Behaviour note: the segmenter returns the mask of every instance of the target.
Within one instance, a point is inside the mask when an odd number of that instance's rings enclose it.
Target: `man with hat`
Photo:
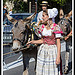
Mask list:
[[[6,15],[4,15],[8,13],[6,4],[4,5],[3,6],[3,25],[6,25],[8,20]]]
[[[42,1],[42,4],[40,4],[42,7],[42,11],[39,12],[37,18],[37,25],[41,20],[42,22],[43,23],[44,23],[42,19],[42,17],[43,11],[47,10],[47,5],[48,6],[49,6],[47,1]],[[48,9],[49,10],[48,14],[50,19],[51,14],[52,15],[54,15],[54,17],[52,19],[54,23],[55,21],[55,19],[54,19],[57,15],[58,14],[58,10],[55,8],[51,9]],[[52,12],[54,13],[51,13]]]
[[[47,19],[43,21],[43,19],[42,19],[43,16],[42,15],[43,15],[43,11],[45,11],[48,10],[48,14],[50,19],[52,17],[52,21],[53,21],[53,23],[55,23],[55,18],[57,15],[58,14],[58,11],[57,8],[47,9],[47,6],[49,6],[47,1],[42,1],[42,4],[39,5],[42,5],[42,11],[41,11],[38,13],[38,16],[37,16],[37,23],[34,25],[37,26],[36,28],[34,27],[35,30],[39,26],[40,23],[45,24],[48,19]],[[40,38],[41,36],[40,34],[37,34],[38,37]],[[53,17],[52,16],[53,16]]]

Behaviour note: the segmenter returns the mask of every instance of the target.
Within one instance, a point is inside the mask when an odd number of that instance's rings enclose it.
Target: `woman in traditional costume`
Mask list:
[[[44,22],[45,20],[45,24],[40,25],[41,27],[39,29],[39,34],[41,34],[41,39],[37,40],[33,40],[28,42],[27,45],[30,44],[41,44],[39,50],[38,49],[37,59],[36,74],[37,75],[61,75],[60,68],[60,64],[61,50],[61,46],[60,41],[61,35],[64,33],[60,30],[62,29],[57,24],[53,23],[52,19],[54,16],[54,14],[49,14],[49,11],[48,10],[43,12],[43,17],[42,18]]]

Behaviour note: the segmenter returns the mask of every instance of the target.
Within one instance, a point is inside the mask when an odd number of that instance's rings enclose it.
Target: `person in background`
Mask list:
[[[41,20],[43,24],[42,16],[43,12],[43,11],[47,10],[47,6],[49,6],[47,1],[42,1],[42,4],[40,4],[42,7],[42,11],[39,12],[37,18],[37,25]],[[49,12],[52,11],[53,11],[54,15],[54,17],[52,19],[54,23],[55,21],[55,17],[57,16],[58,12],[57,8],[52,8],[54,9],[49,9]],[[49,14],[49,13],[48,13],[48,14]]]
[[[60,61],[61,57],[61,46],[60,42],[61,34],[63,34],[63,31],[62,33],[60,26],[55,23],[53,23],[52,19],[54,16],[55,15],[51,13],[51,17],[50,14],[48,15],[49,10],[47,10],[43,12],[42,17],[42,18],[44,22],[46,18],[47,19],[45,24],[42,24],[40,28],[39,29],[39,33],[41,33],[41,39],[37,40],[33,40],[28,42],[27,45],[32,44],[41,44],[41,45],[38,51],[37,59],[36,74],[37,75],[62,75],[61,66],[60,65],[61,59]]]
[[[6,14],[8,14],[7,10],[7,6],[5,4],[3,7],[3,25],[7,24],[7,19]]]
[[[12,9],[10,9],[9,14],[10,16],[12,13]]]
[[[3,22],[6,17],[5,13],[9,13],[7,11],[7,6],[5,4],[3,7]]]
[[[42,4],[40,4],[42,7],[42,11],[39,12],[37,18],[37,23],[35,25],[37,29],[38,27],[39,25],[44,24],[47,20],[46,18],[44,22],[42,18],[43,12],[47,10],[47,6],[49,6],[47,1],[42,1]],[[58,12],[57,8],[51,8],[53,9],[48,9],[48,13],[49,17],[52,15],[53,15],[52,20],[54,24],[55,22],[55,18],[58,14]],[[40,39],[41,35],[36,32],[38,34],[36,34]],[[34,28],[36,31],[35,27]],[[38,31],[39,30],[37,30],[37,31]]]

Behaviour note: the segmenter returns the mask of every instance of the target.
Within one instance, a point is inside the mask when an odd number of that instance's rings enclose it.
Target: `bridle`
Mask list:
[[[16,40],[22,43],[21,40],[17,39],[19,38],[14,38],[13,41]]]
[[[13,41],[17,40],[18,41],[20,42],[22,46],[26,43],[28,39],[28,29],[29,29],[27,23],[25,26],[26,32],[25,30],[23,33],[24,37],[23,40],[17,39],[19,38],[14,38]],[[27,37],[26,41],[25,39],[25,36]],[[18,23],[19,22],[16,22],[16,26]],[[25,32],[27,33],[26,36],[25,33]]]

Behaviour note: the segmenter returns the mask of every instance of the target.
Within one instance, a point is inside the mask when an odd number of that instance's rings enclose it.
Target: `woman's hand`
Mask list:
[[[69,34],[66,38],[65,36],[65,40],[66,40],[71,36],[73,35],[71,34]]]
[[[65,40],[67,40],[71,35],[72,37],[72,29],[71,31],[67,36],[66,38],[65,36]]]
[[[32,44],[33,42],[33,40],[28,42],[27,43],[26,45]]]
[[[70,37],[68,36],[64,38],[66,39],[64,40],[66,40]]]
[[[39,40],[34,40],[27,42],[26,46],[27,45],[32,44],[42,44],[43,43],[43,39],[42,38]]]
[[[60,64],[60,57],[57,57],[56,60],[56,65]]]

